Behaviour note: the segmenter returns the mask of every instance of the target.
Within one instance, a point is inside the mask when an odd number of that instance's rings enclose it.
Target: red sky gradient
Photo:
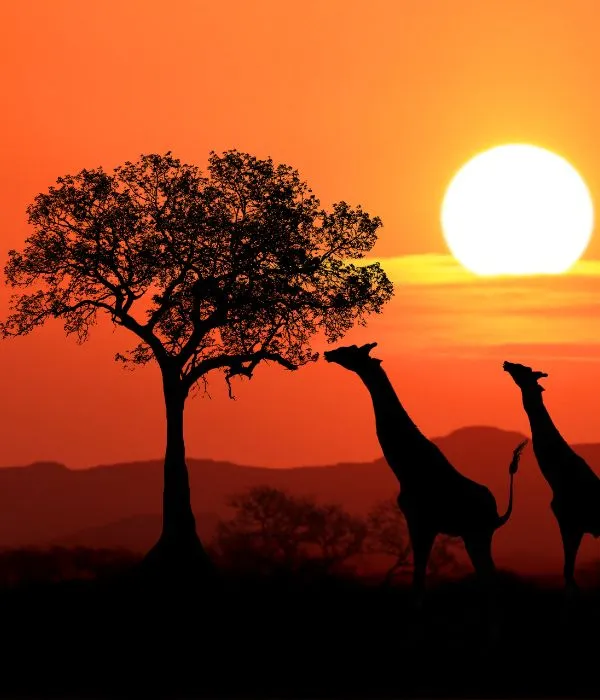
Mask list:
[[[41,0],[0,4],[0,43],[3,108],[0,112],[0,264],[4,266],[9,248],[21,247],[28,232],[25,207],[60,176],[101,165],[107,169],[143,153],[171,151],[182,160],[204,167],[209,151],[236,148],[295,166],[325,205],[343,199],[381,217],[384,225],[374,252],[397,284],[395,298],[368,327],[349,334],[343,343],[379,341],[378,353],[409,412],[427,435],[436,436],[465,425],[482,424],[528,431],[517,388],[502,370],[502,359],[526,363],[548,372],[546,401],[565,437],[574,442],[600,440],[600,239],[595,234],[582,262],[572,273],[555,279],[466,280],[449,257],[440,226],[440,207],[445,188],[458,168],[478,151],[507,142],[530,142],[566,157],[584,177],[598,207],[600,186],[600,45],[597,40],[600,6],[595,0],[392,0],[305,2],[199,2]],[[153,366],[130,373],[112,360],[128,339],[108,324],[98,327],[84,346],[77,346],[57,322],[25,338],[0,342],[3,404],[0,426],[0,465],[25,464],[38,459],[59,460],[72,467],[160,456],[164,449],[164,416],[158,372]],[[230,401],[220,374],[211,378],[211,398],[197,396],[188,405],[186,432],[188,454],[272,467],[374,459],[380,455],[368,395],[355,376],[323,361],[294,373],[262,365],[253,380],[236,384],[237,401]],[[1,287],[0,314],[7,312],[8,289]]]

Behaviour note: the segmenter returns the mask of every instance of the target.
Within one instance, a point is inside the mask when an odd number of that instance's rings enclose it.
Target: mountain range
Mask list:
[[[24,466],[0,468],[0,548],[10,548],[53,545],[127,548],[135,552],[146,552],[161,532],[162,459],[100,466],[74,470],[55,462],[41,462]],[[219,520],[231,517],[232,512],[227,503],[228,497],[249,487],[264,484],[283,489],[294,495],[312,495],[320,502],[339,503],[351,512],[364,515],[377,501],[397,496],[400,487],[382,457],[369,463],[349,463],[291,468],[266,468],[202,459],[188,459],[193,510],[196,514],[199,534],[206,541],[210,539]],[[509,523],[498,532],[494,541],[494,554],[499,565],[523,572],[540,573],[562,569],[562,551],[558,528],[549,507],[551,491],[541,475],[530,445],[524,450],[516,479],[514,511]],[[508,468],[514,447],[527,436],[518,433],[485,426],[461,428],[434,441],[456,467],[467,476],[487,485],[495,495],[500,513],[505,511],[508,498]],[[572,446],[600,475],[600,444],[577,444]],[[599,558],[599,544],[587,535],[580,550],[578,562]]]

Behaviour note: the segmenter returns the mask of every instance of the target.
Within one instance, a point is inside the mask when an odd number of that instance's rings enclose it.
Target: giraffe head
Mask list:
[[[548,374],[540,371],[535,371],[530,367],[519,364],[506,361],[503,364],[504,371],[508,372],[514,381],[520,389],[525,391],[532,390],[540,392],[544,391],[544,387],[537,383],[539,379],[548,376]]]
[[[382,360],[370,357],[369,352],[378,344],[374,342],[366,344],[362,346],[353,345],[344,347],[340,347],[323,353],[324,359],[328,362],[334,362],[349,370],[357,372],[368,367],[381,365]]]

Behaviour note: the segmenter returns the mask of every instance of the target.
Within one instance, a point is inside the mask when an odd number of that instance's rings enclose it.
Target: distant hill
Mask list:
[[[52,544],[75,544],[100,547],[121,545],[145,551],[159,533],[162,493],[162,460],[98,466],[75,471],[54,462],[32,464],[28,466],[0,468],[0,547],[17,547]],[[297,494],[312,494],[321,502],[338,502],[352,512],[363,514],[378,500],[397,496],[399,488],[383,458],[367,463],[342,463],[333,465],[275,469],[241,465],[211,460],[188,459],[193,504],[201,536],[210,537],[218,519],[231,517],[226,502],[230,495],[254,485],[267,484]],[[524,571],[553,571],[562,566],[562,554],[558,529],[549,508],[551,492],[540,474],[530,444],[524,452],[515,484],[515,508],[510,522],[496,535],[494,548],[498,564]],[[461,429],[433,441],[462,472],[488,486],[495,495],[500,513],[506,509],[508,494],[508,467],[514,447],[526,436],[483,425]],[[573,447],[600,475],[600,444],[581,444]],[[588,536],[582,545],[580,560],[599,558],[600,544]]]

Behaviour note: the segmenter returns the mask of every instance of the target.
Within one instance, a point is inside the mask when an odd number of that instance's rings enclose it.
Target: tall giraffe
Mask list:
[[[544,403],[542,393],[545,389],[537,381],[549,375],[520,364],[504,361],[503,367],[521,391],[524,410],[529,418],[533,450],[540,469],[553,494],[550,506],[558,523],[564,550],[564,579],[567,592],[572,594],[577,588],[574,573],[577,554],[584,534],[588,533],[596,537],[600,536],[600,480],[589,466],[568,444],[554,424]]]
[[[467,478],[455,469],[437,446],[423,435],[401,404],[391,383],[381,365],[381,360],[370,356],[370,352],[378,343],[371,343],[358,347],[354,345],[324,352],[324,358],[356,373],[370,393],[374,409],[377,435],[385,459],[400,483],[400,495],[396,501],[406,520],[413,553],[413,589],[419,606],[424,595],[427,564],[435,538],[439,533],[461,538],[477,574],[487,583],[491,582],[495,569],[491,551],[493,534],[509,520],[513,505],[513,478],[518,468],[520,454],[528,440],[522,442],[514,451],[509,469],[510,477],[509,503],[505,515],[499,516],[494,497],[488,488]]]

